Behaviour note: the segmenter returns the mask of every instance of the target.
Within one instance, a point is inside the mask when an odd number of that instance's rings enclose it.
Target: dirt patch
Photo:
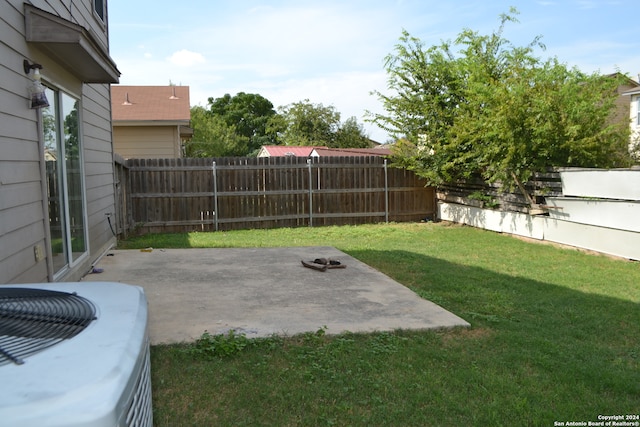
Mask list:
[[[472,340],[480,340],[492,338],[495,334],[493,330],[486,328],[457,328],[443,334],[442,341],[444,345],[452,345],[457,344],[463,341]]]

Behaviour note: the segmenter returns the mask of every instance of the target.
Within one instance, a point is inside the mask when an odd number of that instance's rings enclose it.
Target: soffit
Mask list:
[[[115,63],[110,57],[106,49],[84,27],[32,6],[25,3],[24,12],[25,10],[26,40],[40,48],[85,83],[118,83],[120,74]]]

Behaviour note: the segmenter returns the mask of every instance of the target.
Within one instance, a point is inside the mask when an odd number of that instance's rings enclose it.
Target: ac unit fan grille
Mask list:
[[[94,305],[88,300],[76,294],[42,289],[20,288],[6,288],[0,287],[0,365],[9,363],[22,364],[27,356],[35,354],[64,340],[74,337],[88,326],[96,317],[96,310]]]

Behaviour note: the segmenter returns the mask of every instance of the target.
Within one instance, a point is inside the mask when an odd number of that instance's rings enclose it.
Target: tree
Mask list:
[[[321,104],[312,104],[307,98],[305,100],[287,105],[279,108],[279,113],[283,117],[285,125],[285,129],[280,136],[280,140],[284,145],[307,146],[334,146],[335,142],[335,136],[340,124],[340,113],[336,111],[333,106],[326,107]]]
[[[310,146],[325,146],[335,148],[360,148],[370,146],[370,142],[361,125],[358,124],[355,117],[351,117],[343,123],[340,122],[340,113],[332,106],[325,106],[321,104],[313,104],[308,99],[279,108],[280,116],[279,126],[280,130],[280,141],[285,145]],[[279,122],[274,120],[274,124]]]
[[[404,163],[434,184],[466,178],[478,173],[489,182],[500,180],[509,187],[529,179],[533,173],[554,166],[612,167],[626,165],[629,159],[627,151],[629,124],[611,121],[618,79],[597,74],[588,75],[552,59],[543,61],[533,55],[535,47],[544,48],[537,37],[525,47],[515,47],[502,36],[505,24],[516,21],[517,10],[512,8],[509,14],[501,15],[500,28],[489,35],[482,35],[467,29],[462,31],[453,45],[448,41],[426,49],[422,41],[403,32],[394,54],[388,55],[385,62],[389,87],[396,94],[386,95],[376,92],[387,113],[372,115],[372,121],[396,136],[405,136],[410,144],[403,144]],[[415,148],[407,155],[411,143]]]
[[[240,92],[234,96],[227,94],[220,98],[209,98],[208,103],[211,114],[220,118],[225,122],[228,127],[233,127],[237,135],[247,138],[248,143],[246,154],[256,153],[262,145],[267,145],[276,144],[277,133],[269,131],[268,123],[276,114],[273,104],[270,101],[258,94],[251,94]]]
[[[305,145],[339,147],[368,147],[370,142],[362,127],[353,116],[343,124],[340,123],[340,115],[333,106],[326,107],[321,104],[313,104],[307,100],[279,107],[280,114],[276,113],[271,102],[259,95],[241,92],[233,97],[227,94],[220,98],[210,98],[207,108],[196,106],[191,109],[191,123],[194,133],[191,141],[186,146],[186,156],[191,157],[255,156],[262,145]]]
[[[193,129],[193,135],[191,141],[187,143],[185,149],[187,157],[215,157],[238,156],[246,155],[249,138],[238,134],[234,126],[229,126],[222,117],[214,115],[203,107],[199,106],[191,107],[191,125]]]
[[[336,146],[342,148],[370,148],[371,143],[362,126],[357,121],[355,117],[350,117],[343,123],[341,125],[336,134],[335,139]]]

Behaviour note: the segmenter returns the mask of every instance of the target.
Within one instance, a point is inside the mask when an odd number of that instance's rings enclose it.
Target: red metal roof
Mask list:
[[[281,156],[291,156],[291,155],[299,157],[309,157],[313,150],[313,149],[321,147],[305,146],[284,146],[266,145],[262,147],[270,156],[280,157]]]
[[[315,147],[315,150],[318,155],[322,157],[329,156],[387,156],[391,155],[391,150],[387,148],[335,148],[319,147]]]
[[[271,145],[267,146],[262,146],[263,150],[267,152],[269,156],[273,156],[277,157],[282,156],[287,156],[308,157],[312,155],[314,151],[317,155],[322,157],[331,156],[387,156],[391,155],[391,150],[387,148],[329,148],[325,146],[278,146]]]

